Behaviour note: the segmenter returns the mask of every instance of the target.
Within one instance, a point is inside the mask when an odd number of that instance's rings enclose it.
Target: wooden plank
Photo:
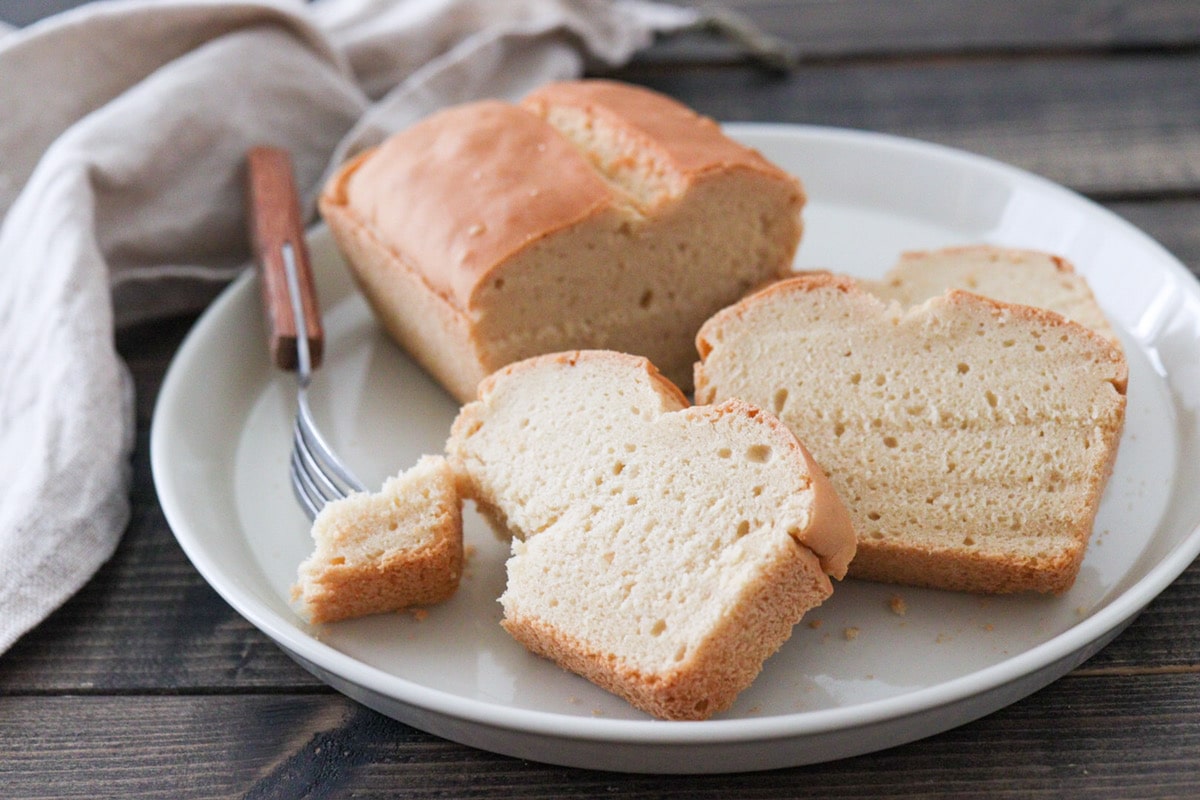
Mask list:
[[[659,70],[635,65],[607,74],[668,93],[718,120],[804,123],[881,131],[945,144],[1014,164],[1086,193],[1114,200],[1150,197],[1200,195],[1200,62],[1200,56],[1125,59],[1058,58],[925,61],[894,64],[807,65],[781,78],[750,67]]]
[[[662,778],[547,767],[458,746],[414,730],[335,695],[297,696],[0,697],[0,780],[6,798],[54,796],[189,797],[234,796],[259,797],[368,796],[512,798],[520,796],[589,797],[601,795],[660,796],[666,784]],[[1070,678],[989,717],[926,740],[839,762],[753,774],[669,778],[672,794],[690,797],[894,797],[899,798],[1188,797],[1200,792],[1200,725],[1200,675],[1167,675],[1134,680],[1108,677]]]
[[[1163,0],[1126,4],[1098,3],[1093,0],[1026,0],[998,3],[987,0],[927,0],[918,3],[883,0],[728,0],[720,5],[735,11],[762,31],[790,45],[802,60],[879,59],[921,55],[1025,54],[1052,51],[1093,51],[1114,52],[1195,48],[1200,42],[1200,7],[1189,0]],[[737,60],[741,51],[727,40],[693,34],[667,38],[637,58],[644,63],[667,63]],[[704,6],[704,0],[683,0],[682,5]]]
[[[1195,274],[1200,275],[1200,202],[1192,200],[1168,200],[1153,203],[1119,202],[1105,204],[1109,209],[1133,224],[1159,242]]]
[[[1194,46],[1200,43],[1200,11],[1192,0],[1147,0],[1137,3],[1098,3],[1093,0],[1018,0],[1002,3],[985,0],[928,0],[918,3],[889,0],[725,0],[720,5],[738,12],[765,32],[793,44],[803,57],[864,57],[919,53],[1020,52],[1034,50],[1087,48],[1113,50]],[[87,0],[0,0],[0,19],[16,25],[26,25],[51,14],[84,4]],[[735,49],[699,39],[671,45],[666,54],[695,60],[698,54],[712,58],[729,58]],[[677,5],[710,6],[709,0],[673,0]],[[651,58],[663,57],[657,47]]]
[[[0,20],[15,26],[22,26],[30,24],[53,14],[71,9],[83,4],[89,0],[0,0]]]
[[[1195,623],[1195,609],[1200,607],[1200,562],[1196,562],[1142,612],[1132,625],[1107,647],[1076,670],[1076,674],[1151,674],[1155,672],[1200,672],[1200,626]]]

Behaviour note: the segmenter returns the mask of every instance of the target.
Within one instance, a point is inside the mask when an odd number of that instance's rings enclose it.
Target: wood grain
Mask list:
[[[630,66],[611,75],[642,84],[685,100],[699,111],[722,121],[774,121],[874,130],[945,144],[1019,166],[1097,198],[1119,199],[1200,195],[1200,60],[1197,56],[1150,56],[1141,58],[1045,57],[1022,59],[937,60],[883,64],[815,65],[799,69],[784,79],[749,66],[725,68],[706,66],[663,70]]]
[[[851,798],[866,797],[918,798],[1143,797],[1187,797],[1200,779],[1200,730],[1193,722],[1200,713],[1200,675],[1163,675],[1131,681],[1110,677],[1065,678],[1031,698],[981,720],[915,743],[838,762],[759,773],[668,778],[568,769],[509,758],[445,742],[372,712],[339,695],[0,697],[0,741],[6,749],[0,780],[12,797],[61,797],[85,794],[103,775],[105,796],[293,798],[339,796],[424,798],[527,797]]]
[[[305,232],[289,154],[278,148],[261,146],[250,149],[246,157],[245,195],[247,224],[260,276],[260,289],[268,332],[268,345],[273,361],[279,368],[293,370],[301,368],[298,346],[303,341],[308,362],[302,368],[309,371],[320,365],[323,349],[323,330],[318,299],[304,236]]]
[[[921,3],[880,0],[728,0],[720,5],[733,10],[754,23],[762,31],[791,45],[802,64],[817,61],[877,60],[935,56],[964,58],[982,54],[1031,55],[1048,52],[1102,52],[1112,54],[1193,50],[1200,45],[1200,27],[1196,23],[1196,9],[1191,0],[1152,0],[1140,3],[1118,3],[1089,0],[1020,0],[998,3],[987,0],[925,0]],[[722,38],[698,32],[669,38],[637,57],[639,63],[708,63],[736,61],[744,51]],[[707,0],[685,0],[679,4],[704,8]]]

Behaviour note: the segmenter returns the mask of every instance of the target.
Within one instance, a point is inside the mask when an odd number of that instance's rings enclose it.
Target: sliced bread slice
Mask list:
[[[772,410],[811,450],[848,506],[860,541],[850,575],[905,584],[982,592],[1063,592],[1074,582],[1116,452],[1124,417],[1127,370],[1123,354],[1107,339],[1055,313],[952,290],[910,310],[884,301],[848,278],[813,273],[778,283],[717,314],[702,327],[697,342],[701,358],[696,368],[696,402],[712,403],[736,397]]]
[[[464,407],[454,425],[446,450],[460,477],[460,492],[473,500],[498,529],[514,536],[503,597],[503,626],[522,644],[662,719],[702,719],[728,707],[759,672],[765,659],[782,645],[804,613],[831,595],[830,575],[841,578],[854,551],[854,537],[843,505],[797,439],[773,416],[738,400],[711,407],[695,407],[645,359],[606,351],[583,351],[536,357],[505,368],[481,383],[478,400]]]
[[[952,288],[968,291],[1001,301],[1049,309],[1081,324],[1117,343],[1118,338],[1083,276],[1077,273],[1069,261],[1059,256],[1034,250],[1010,248],[983,244],[903,253],[898,262],[880,281],[861,281],[861,286],[886,300],[896,300],[904,306],[915,306]]]
[[[311,528],[316,550],[300,565],[293,597],[302,615],[314,623],[330,622],[443,601],[455,593],[462,573],[463,552],[461,507],[454,476],[444,456],[423,456],[414,467],[386,481],[379,493],[359,493],[324,506]]]

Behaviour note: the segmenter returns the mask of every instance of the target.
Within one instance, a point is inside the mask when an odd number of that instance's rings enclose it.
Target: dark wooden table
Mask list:
[[[675,796],[698,797],[1200,797],[1200,565],[1188,570],[1102,653],[1047,688],[989,717],[916,743],[839,762],[774,772],[708,777],[654,777],[580,771],[498,756],[441,740],[368,710],[317,682],[226,605],[194,570],[177,545],[156,500],[147,447],[152,408],[165,369],[193,320],[187,317],[121,331],[117,342],[137,381],[139,438],[134,458],[133,519],[115,556],[77,596],[0,658],[0,797],[456,797]],[[664,91],[719,119],[814,123],[884,131],[952,145],[1019,165],[1084,193],[1148,231],[1194,271],[1200,270],[1200,4],[1191,0],[1127,2],[982,2],[851,0],[839,2],[730,2],[765,30],[794,45],[802,59],[791,74],[771,74],[745,61],[733,47],[697,34],[664,41],[612,76]],[[34,3],[3,2],[0,17],[27,23]]]

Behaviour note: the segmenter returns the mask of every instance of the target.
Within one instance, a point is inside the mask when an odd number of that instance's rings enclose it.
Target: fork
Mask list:
[[[289,464],[290,481],[296,498],[311,521],[327,503],[364,490],[364,486],[335,454],[317,428],[306,394],[316,368],[321,362],[324,340],[316,292],[306,246],[290,157],[280,148],[262,146],[251,149],[247,156],[248,223],[260,273],[262,296],[269,329],[268,344],[273,363],[281,369],[297,371],[297,414],[293,426],[293,444]]]

